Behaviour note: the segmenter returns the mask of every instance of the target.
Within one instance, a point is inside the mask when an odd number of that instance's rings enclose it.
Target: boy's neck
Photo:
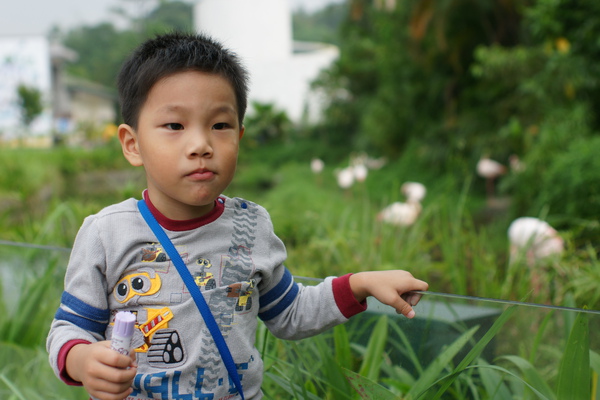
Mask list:
[[[184,220],[171,219],[163,214],[152,202],[147,188],[143,193],[143,197],[147,204],[149,209],[160,224],[162,226],[166,229],[173,231],[182,231],[191,230],[208,224],[220,217],[224,210],[225,198],[221,197],[217,198],[214,203],[212,209],[208,212],[198,217]]]

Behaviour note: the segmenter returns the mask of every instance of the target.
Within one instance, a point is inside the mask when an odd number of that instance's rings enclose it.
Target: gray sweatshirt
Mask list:
[[[223,399],[240,398],[228,375],[211,335],[178,272],[138,210],[136,200],[129,199],[86,218],[76,238],[65,278],[65,289],[47,340],[50,362],[56,374],[68,384],[78,385],[66,373],[65,362],[68,351],[76,344],[110,339],[115,314],[119,311],[131,311],[138,317],[132,345],[137,354],[138,372],[133,384],[134,392],[128,399]],[[184,221],[169,220],[157,211],[146,196],[146,202],[182,257],[211,310],[228,345],[238,370],[246,399],[262,399],[263,361],[254,345],[258,316],[275,336],[285,339],[299,339],[315,335],[343,322],[366,307],[364,303],[358,303],[350,291],[349,276],[327,278],[318,286],[305,286],[295,283],[291,274],[285,267],[286,252],[283,243],[274,233],[270,217],[264,208],[246,200],[222,196],[216,200],[215,207],[209,214],[196,220]]]

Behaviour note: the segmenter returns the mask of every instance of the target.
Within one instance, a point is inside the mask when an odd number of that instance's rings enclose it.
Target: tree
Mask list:
[[[166,31],[171,30],[183,32],[193,31],[194,24],[193,19],[193,9],[191,4],[181,1],[174,1],[160,0],[158,7],[149,13],[149,14],[145,19],[147,24],[155,30],[159,30]]]
[[[169,1],[161,0],[157,7],[147,15],[141,16],[128,16],[124,10],[114,10],[129,19],[131,27],[142,27],[138,30],[132,29],[118,30],[112,23],[106,22],[93,26],[82,26],[69,31],[64,36],[62,41],[65,46],[77,52],[79,56],[77,61],[69,65],[67,69],[68,73],[109,87],[115,87],[118,72],[122,63],[129,53],[141,42],[157,34],[169,31],[182,30],[189,30],[192,26],[192,5],[182,1]]]
[[[21,111],[21,121],[26,128],[29,128],[32,123],[43,111],[42,96],[42,92],[37,88],[23,84],[17,86],[18,104]]]
[[[301,8],[292,14],[292,24],[294,40],[302,41],[319,42],[339,44],[338,33],[339,27],[345,14],[344,11],[346,6],[343,4],[334,4],[328,5],[320,10],[310,13]]]
[[[288,141],[292,124],[285,112],[277,108],[271,103],[267,103],[253,102],[251,106],[253,111],[246,117],[246,124],[249,128],[248,129],[247,135],[255,140],[259,145],[263,145],[267,143],[280,142],[284,142]]]
[[[561,46],[563,51],[575,59],[581,60],[583,68],[578,73],[582,77],[576,94],[579,99],[589,102],[591,111],[600,109],[600,66],[597,62],[600,56],[600,8],[600,2],[594,1],[562,0],[537,0],[533,6],[526,10],[527,22],[531,36],[537,44],[548,46]],[[594,111],[592,115],[594,128],[600,129],[600,113]]]
[[[114,87],[119,68],[127,55],[139,42],[139,36],[131,30],[119,31],[110,23],[102,23],[95,26],[84,26],[71,30],[64,39],[64,45],[78,53],[78,59],[67,67],[67,72],[72,75],[110,87]]]
[[[423,0],[416,2],[396,2],[394,8],[371,0],[348,0],[349,7],[340,36],[340,58],[319,83],[329,93],[333,93],[332,109],[338,110],[342,105],[347,111],[335,114],[344,116],[341,124],[352,129],[344,133],[354,144],[366,150],[372,149],[393,156],[398,156],[412,139],[429,143],[428,156],[441,163],[451,150],[460,149],[465,140],[456,134],[461,96],[473,85],[474,80],[470,70],[474,57],[474,50],[479,46],[495,43],[511,46],[518,42],[520,21],[516,1]],[[348,124],[348,114],[354,118],[354,123]]]

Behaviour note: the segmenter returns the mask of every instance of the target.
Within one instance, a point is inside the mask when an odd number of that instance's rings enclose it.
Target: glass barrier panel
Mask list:
[[[83,400],[90,398],[81,387],[67,386],[55,376],[50,366],[45,348],[46,337],[53,317],[59,305],[63,288],[64,273],[68,260],[70,249],[4,241],[0,241],[0,399],[44,399]]]
[[[5,241],[0,240],[0,299],[8,312],[15,311],[18,301],[24,301],[24,297],[30,297],[34,294],[30,291],[44,290],[50,298],[57,293],[59,294],[54,303],[57,307],[62,289],[62,281],[71,249],[51,246],[43,246]]]
[[[420,291],[422,298],[415,308],[416,318],[408,319],[370,297],[367,311],[352,318],[344,325],[353,349],[377,351],[380,363],[378,372],[373,374],[379,385],[370,387],[364,377],[352,377],[356,391],[382,390],[377,398],[387,398],[382,393],[389,393],[390,399],[409,394],[414,398],[471,399],[595,399],[600,397],[597,386],[600,369],[600,336],[594,333],[600,330],[600,311],[588,310]],[[317,284],[319,280],[296,277],[297,282],[307,285]],[[384,341],[379,350],[373,344],[378,340]],[[382,320],[386,321],[385,329],[381,329]],[[363,361],[369,357],[363,352]],[[369,370],[363,367],[363,374]]]

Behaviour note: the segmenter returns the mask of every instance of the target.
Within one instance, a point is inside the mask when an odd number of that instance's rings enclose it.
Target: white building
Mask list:
[[[321,103],[319,95],[310,91],[310,84],[322,69],[329,66],[338,56],[339,52],[336,46],[317,43],[293,42],[291,15],[289,1],[281,0],[199,0],[194,9],[195,26],[197,31],[207,33],[237,53],[242,59],[250,73],[250,89],[249,100],[264,103],[274,103],[277,108],[284,110],[293,121],[298,121],[305,117],[313,121],[320,116]]]
[[[47,39],[43,36],[0,37],[0,139],[11,140],[20,137],[38,138],[47,134],[51,129],[52,123],[51,94],[51,70],[50,47]],[[44,108],[42,114],[33,121],[27,132],[22,124],[21,111],[17,89],[19,85],[24,85],[30,88],[36,89],[41,92]]]
[[[47,37],[41,35],[29,36],[0,36],[0,142],[38,146],[50,146],[57,138],[83,139],[87,131],[101,131],[116,119],[116,92],[93,83],[65,76],[64,71],[65,64],[76,59],[77,55],[71,50],[57,43],[52,44]],[[23,125],[17,90],[19,84],[39,90],[42,95],[43,111],[28,128]],[[77,133],[79,137],[73,138],[73,133]]]

